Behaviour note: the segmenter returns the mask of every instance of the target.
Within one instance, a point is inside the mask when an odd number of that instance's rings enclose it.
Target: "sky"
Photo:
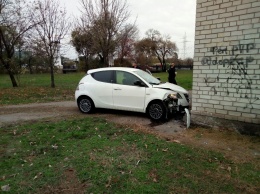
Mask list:
[[[162,35],[169,35],[172,41],[176,43],[179,50],[179,54],[178,52],[180,58],[189,57],[193,57],[194,53],[195,24],[196,10],[196,0],[134,0],[126,0],[128,7],[128,9],[131,14],[129,21],[131,23],[136,22],[137,27],[139,31],[139,38],[141,39],[145,36],[145,32],[150,29],[158,30]],[[68,14],[75,16],[79,15],[79,0],[59,0],[62,6],[64,6],[67,10]],[[71,50],[67,56],[72,58],[76,56],[75,52],[72,51]]]

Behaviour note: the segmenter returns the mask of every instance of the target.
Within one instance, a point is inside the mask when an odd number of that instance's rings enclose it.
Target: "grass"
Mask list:
[[[73,73],[69,74],[55,74],[55,88],[50,87],[50,74],[32,74],[34,75],[26,74],[20,75],[19,78],[20,87],[16,88],[13,88],[10,79],[7,75],[0,75],[0,105],[18,104],[22,104],[40,102],[62,101],[67,100],[74,100],[74,92],[80,79],[84,76],[84,73]],[[176,78],[178,84],[188,90],[190,90],[192,86],[192,71],[188,70],[178,70],[178,74]],[[154,74],[155,77],[160,77],[163,82],[167,81],[168,74],[164,72]]]
[[[22,104],[40,102],[64,101],[67,100],[74,100],[74,92],[80,79],[84,76],[84,73],[73,73],[69,74],[55,74],[55,83],[56,87],[51,89],[50,84],[50,74],[26,74],[20,75],[19,81],[20,83],[20,87],[14,88],[12,87],[10,79],[7,75],[0,75],[0,104],[4,105],[13,104]]]
[[[192,82],[193,74],[192,70],[177,70],[176,73],[177,71],[176,80],[177,84],[186,89],[187,90],[191,90],[192,88]],[[167,82],[168,80],[168,73],[166,72],[162,72],[164,73],[156,73],[152,74],[156,77],[158,77],[162,80],[160,81]]]
[[[103,119],[87,117],[83,119],[76,118],[53,122],[37,122],[0,128],[0,170],[1,186],[10,184],[10,193],[61,193],[66,191],[70,193],[183,193],[257,193],[259,184],[259,170],[254,163],[238,164],[225,158],[219,153],[190,147],[172,142],[168,142],[152,135],[142,133],[126,127],[112,124]]]
[[[172,142],[168,142],[153,135],[137,131],[125,126],[112,124],[103,119],[90,117],[82,118],[67,118],[63,120],[49,121],[38,121],[30,123],[0,127],[0,186],[10,185],[10,193],[259,193],[259,165],[258,161],[242,163],[226,159],[221,153],[195,148]],[[73,74],[59,74],[55,75],[56,88],[50,88],[50,74],[26,75],[20,75],[20,88],[13,88],[7,75],[0,75],[0,104],[19,104],[23,103],[74,100],[74,91],[79,81],[83,76],[83,72]],[[177,83],[187,89],[191,89],[192,84],[192,71],[178,71],[177,78]],[[162,81],[167,81],[168,73],[157,73],[154,77],[160,77]]]

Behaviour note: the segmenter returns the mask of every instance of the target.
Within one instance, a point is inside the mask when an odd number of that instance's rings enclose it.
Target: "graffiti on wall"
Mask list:
[[[217,47],[219,46],[212,47],[210,48],[210,52],[211,52],[213,56],[208,57],[204,57],[201,62],[203,66],[204,65],[222,65],[223,67],[235,65],[242,65],[246,67],[248,67],[248,64],[254,61],[254,59],[252,56],[240,57],[241,54],[249,54],[251,50],[255,49],[255,44],[253,43],[249,43],[251,44],[241,44],[233,46],[232,47],[229,51],[228,48],[229,47]],[[226,55],[231,57],[223,59],[218,59],[219,54],[220,55]]]
[[[215,66],[222,66],[217,69],[224,69],[224,77],[222,73],[218,73],[216,77],[211,77],[205,76],[204,80],[206,84],[215,95],[220,95],[224,92],[226,96],[234,97],[242,99],[246,99],[247,102],[244,108],[253,108],[253,104],[260,99],[260,95],[255,94],[253,91],[259,89],[257,85],[258,75],[254,75],[248,73],[250,63],[255,61],[254,57],[249,54],[257,47],[254,43],[247,44],[240,44],[228,47],[226,46],[214,46],[209,49],[211,56],[206,56],[202,58],[201,63],[202,65]]]

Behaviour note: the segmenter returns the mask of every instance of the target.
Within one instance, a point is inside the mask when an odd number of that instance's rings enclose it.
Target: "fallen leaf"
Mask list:
[[[52,145],[53,150],[54,149],[58,149],[58,146],[56,145]]]
[[[163,152],[167,152],[168,150],[168,148],[164,149],[162,149]]]
[[[111,187],[111,183],[112,177],[110,175],[108,178],[107,184],[104,186],[107,188]]]
[[[1,181],[5,180],[5,176],[4,176],[0,178],[0,182]]]
[[[1,186],[1,190],[7,192],[5,191],[10,191],[10,186],[8,185],[3,185],[5,186]]]
[[[34,180],[38,178],[38,177],[42,175],[42,173],[40,172],[32,179]]]

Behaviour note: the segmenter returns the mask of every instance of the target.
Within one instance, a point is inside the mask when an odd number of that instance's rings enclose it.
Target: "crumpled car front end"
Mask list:
[[[174,94],[173,92],[173,94],[169,94],[165,100],[164,99],[164,103],[170,113],[177,113],[184,114],[185,112],[185,108],[189,109],[189,97],[188,93],[178,93]]]
[[[178,113],[185,114],[185,109],[188,109],[188,111],[190,107],[189,100],[190,102],[189,97],[188,91],[181,87],[180,86],[169,83],[166,83],[162,84],[154,86],[154,87],[164,89],[168,91],[167,94],[167,95],[163,101],[166,107],[170,113]]]

